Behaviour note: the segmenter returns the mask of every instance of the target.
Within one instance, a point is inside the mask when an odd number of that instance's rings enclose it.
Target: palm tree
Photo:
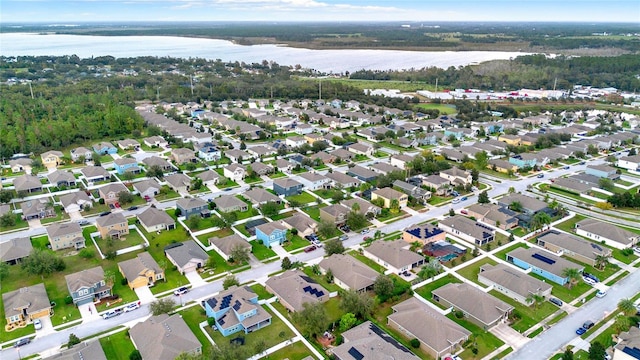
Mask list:
[[[595,259],[595,267],[599,269],[600,270],[604,270],[608,261],[608,257],[603,255],[597,255]]]
[[[632,300],[628,298],[622,298],[618,303],[618,309],[626,315],[629,316],[633,315],[638,311],[635,306]]]
[[[531,227],[534,231],[537,230],[544,228],[544,226],[550,224],[551,222],[551,218],[547,213],[543,212],[537,212],[532,219],[531,223]]]
[[[526,301],[527,303],[531,303],[534,307],[534,309],[537,309],[542,302],[544,301],[544,297],[536,293],[531,293],[527,296]]]
[[[374,234],[374,236],[373,236],[375,240],[377,240],[381,238],[382,236],[382,232],[379,230],[377,230]]]
[[[578,281],[580,277],[580,273],[578,269],[574,268],[564,268],[562,271],[562,276],[569,279],[568,285],[570,290]]]

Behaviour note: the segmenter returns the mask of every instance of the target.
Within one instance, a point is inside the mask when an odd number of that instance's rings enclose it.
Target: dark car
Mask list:
[[[312,245],[313,246],[310,246],[304,249],[304,253],[305,251],[306,253],[311,252],[317,249],[317,247]]]
[[[20,347],[28,344],[32,341],[31,340],[30,338],[22,338],[14,343],[14,347]]]
[[[137,210],[138,208],[138,206],[132,206],[127,209],[130,211]]]
[[[544,178],[544,174],[540,174],[536,176],[538,177],[536,178]]]
[[[549,301],[552,303],[556,305],[561,307],[563,304],[564,303],[560,300],[556,298],[551,297],[550,296]]]
[[[594,322],[589,320],[588,320],[583,324],[583,328],[586,330],[590,330],[589,329],[594,326]]]
[[[582,327],[581,327],[577,329],[576,332],[577,335],[581,335],[585,333],[587,331]]]
[[[100,216],[105,216],[111,214],[111,211],[107,211],[100,213],[99,217]]]

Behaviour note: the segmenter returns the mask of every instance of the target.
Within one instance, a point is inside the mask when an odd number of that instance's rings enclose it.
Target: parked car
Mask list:
[[[363,236],[363,241],[367,241],[371,239],[369,236],[365,236],[364,238]]]
[[[365,234],[369,233],[370,230],[367,228],[366,228],[362,230],[361,233],[362,234],[364,235]]]
[[[225,189],[222,190],[224,191],[230,191],[233,189],[229,188],[225,188]]]
[[[597,283],[600,282],[599,278],[591,273],[583,272],[583,277],[586,277],[591,279]]]
[[[35,330],[39,330],[42,329],[42,323],[40,319],[35,319],[33,322],[33,323]]]
[[[457,196],[461,195],[456,191],[452,191],[452,195],[457,197]]]
[[[116,208],[121,208],[121,205],[117,202],[115,203],[114,204]]]
[[[464,196],[459,200],[464,201],[468,200],[468,197],[466,196]]]
[[[584,282],[592,286],[596,284],[596,282],[592,279],[588,277],[584,276],[583,279]]]
[[[456,204],[460,202],[460,198],[454,198],[452,201],[453,204]]]
[[[634,252],[639,253],[640,253],[640,247],[636,246],[634,247],[633,248]]]
[[[597,298],[602,298],[606,296],[608,292],[601,290],[597,292],[596,295]]]
[[[89,221],[85,219],[81,219],[83,220],[78,221],[78,224],[81,226],[89,224]]]
[[[589,330],[590,328],[594,326],[594,322],[590,320],[588,320],[584,322],[583,327],[585,330]]]
[[[304,249],[304,252],[307,253],[311,252],[317,249],[317,247],[313,245],[311,246],[310,246]]]
[[[344,241],[348,239],[349,238],[348,235],[345,235],[347,234],[341,236],[340,235],[339,240]]]
[[[104,216],[111,214],[111,211],[107,211],[100,213],[99,217],[100,215],[101,217]]]
[[[578,335],[581,335],[585,333],[586,331],[583,327],[581,327],[579,328],[574,332]]]
[[[563,302],[560,300],[556,298],[552,297],[551,298],[550,296],[549,301],[552,303],[560,307],[563,305]]]
[[[140,307],[140,303],[138,302],[134,302],[124,307],[124,312],[129,312],[138,309]]]
[[[174,291],[174,295],[177,296],[183,295],[187,293],[190,290],[186,287],[181,287]]]
[[[137,210],[138,208],[138,206],[132,206],[127,209],[130,211]]]
[[[564,166],[563,169],[568,170],[566,169],[570,169],[570,166]]]
[[[314,245],[319,248],[323,246],[322,243],[323,242],[321,242],[317,239],[312,241],[313,245]]]
[[[119,315],[123,313],[123,310],[119,309],[113,309],[115,310],[110,310],[106,312],[102,315],[103,319],[109,319]]]
[[[538,173],[537,178],[544,178],[544,174],[539,174]]]
[[[15,348],[23,346],[28,344],[32,341],[31,340],[30,338],[24,338],[15,342],[14,345]]]
[[[147,195],[145,195],[144,198],[146,202],[150,202],[152,201],[150,197]]]
[[[580,165],[584,165],[587,163],[584,161],[582,161],[578,164]]]
[[[463,209],[459,212],[464,215],[468,215],[468,211],[464,209]]]

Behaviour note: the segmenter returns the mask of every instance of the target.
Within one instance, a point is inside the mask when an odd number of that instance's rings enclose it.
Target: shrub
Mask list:
[[[87,248],[83,248],[79,253],[78,255],[82,258],[85,259],[90,259],[94,257],[94,253],[91,249]]]
[[[64,299],[65,304],[68,305],[72,304],[73,302],[73,300],[71,296],[66,296]]]
[[[410,340],[410,343],[411,347],[416,348],[416,349],[420,347],[420,341],[416,338],[414,338]]]
[[[457,310],[456,312],[455,310],[454,316],[459,319],[462,319],[464,316],[463,312],[459,310]]]
[[[207,317],[207,322],[209,326],[213,328],[215,324],[215,319],[210,317],[208,319]]]
[[[129,360],[142,360],[142,357],[139,351],[137,350],[135,350],[131,352],[129,356]]]
[[[121,279],[121,285],[125,286],[128,285],[128,282],[126,278],[122,278],[124,279]]]

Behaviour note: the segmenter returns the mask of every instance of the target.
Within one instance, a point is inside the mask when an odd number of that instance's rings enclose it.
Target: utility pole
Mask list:
[[[32,100],[34,99],[34,95],[31,82],[29,80],[29,84],[30,92]]]

